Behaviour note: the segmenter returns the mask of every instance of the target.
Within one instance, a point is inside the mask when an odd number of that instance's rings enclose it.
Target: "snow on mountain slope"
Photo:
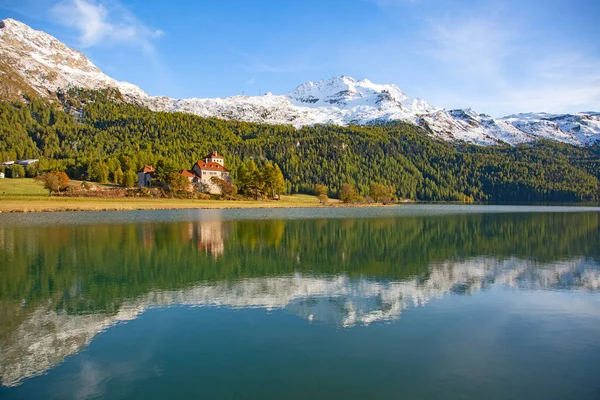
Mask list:
[[[26,80],[35,91],[42,95],[71,87],[81,87],[91,89],[97,89],[109,87],[117,87],[125,96],[138,97],[148,96],[140,88],[132,84],[124,82],[119,82],[102,73],[87,57],[80,52],[70,48],[55,38],[43,32],[34,30],[21,22],[11,19],[6,19],[0,22],[0,53],[3,59],[8,61]]]
[[[600,141],[600,113],[596,112],[585,112],[587,113],[567,114],[559,114],[561,115],[542,113],[518,114],[505,117],[500,119],[521,131],[537,137],[541,137],[552,140],[556,140],[574,144],[587,144]]]
[[[374,83],[366,79],[358,81],[350,77],[340,76],[316,82],[306,82],[285,95],[243,96],[206,99],[199,98],[177,99],[161,96],[150,96],[138,87],[126,82],[120,82],[106,75],[81,53],[70,48],[51,36],[12,19],[5,19],[0,24],[0,84],[5,84],[2,76],[18,74],[11,82],[25,82],[34,91],[43,96],[49,96],[58,91],[73,87],[96,89],[111,87],[119,89],[128,101],[144,105],[154,111],[183,112],[209,117],[274,124],[291,124],[297,127],[318,124],[374,124],[395,121],[404,121],[422,126],[434,136],[449,141],[464,141],[481,145],[502,143],[515,144],[531,142],[542,138],[580,145],[592,144],[600,140],[600,113],[593,112],[561,115],[543,114],[519,114],[497,119],[470,110],[448,110],[434,107],[423,100],[410,98],[395,85]],[[16,92],[25,93],[20,86]],[[2,96],[7,90],[0,90]]]

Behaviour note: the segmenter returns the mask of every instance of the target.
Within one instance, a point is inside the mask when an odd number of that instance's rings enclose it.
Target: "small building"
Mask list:
[[[199,191],[215,194],[221,194],[221,188],[211,179],[215,177],[230,183],[230,177],[228,169],[224,167],[224,157],[213,151],[202,160],[197,161],[193,166],[191,170],[185,170],[181,172]]]
[[[4,179],[5,177],[5,173],[4,172],[0,172],[0,179]]]
[[[17,160],[16,163],[17,164],[25,167],[26,166],[36,163],[40,160],[38,159],[25,159],[23,160]]]
[[[138,187],[151,187],[152,185],[152,181],[156,176],[156,172],[153,166],[147,165],[146,165],[138,171]]]
[[[0,166],[7,167],[13,166],[12,165],[16,162],[12,161],[7,161],[0,163]]]

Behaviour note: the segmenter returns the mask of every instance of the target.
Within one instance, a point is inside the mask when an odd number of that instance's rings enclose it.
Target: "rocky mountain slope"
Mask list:
[[[542,138],[580,145],[592,144],[600,140],[600,113],[592,112],[558,115],[541,113],[535,114],[518,114],[496,119],[470,110],[448,110],[432,106],[423,100],[410,98],[395,85],[376,84],[366,79],[358,81],[350,77],[340,76],[317,82],[306,82],[287,94],[275,95],[268,93],[263,96],[236,96],[225,98],[209,98],[176,99],[159,96],[150,96],[138,87],[130,83],[118,81],[106,75],[81,53],[70,48],[51,36],[12,19],[5,19],[0,24],[0,98],[14,100],[25,94],[36,94],[50,98],[58,91],[74,87],[97,89],[111,87],[119,89],[126,99],[146,106],[155,111],[184,112],[203,116],[273,124],[291,124],[297,127],[316,124],[376,124],[400,120],[420,125],[437,137],[451,141],[463,141],[483,145],[502,143],[516,144],[529,142]]]

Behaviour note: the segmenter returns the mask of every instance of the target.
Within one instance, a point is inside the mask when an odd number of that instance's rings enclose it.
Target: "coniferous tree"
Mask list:
[[[278,164],[274,164],[274,180],[273,185],[275,193],[279,199],[281,193],[285,192],[286,188],[286,184],[284,176]]]
[[[119,165],[114,173],[114,177],[113,182],[119,184],[121,184],[122,183],[124,174],[120,166],[121,165]]]
[[[124,173],[123,178],[122,185],[127,188],[131,188],[137,186],[138,180],[137,174],[132,170],[129,170]]]

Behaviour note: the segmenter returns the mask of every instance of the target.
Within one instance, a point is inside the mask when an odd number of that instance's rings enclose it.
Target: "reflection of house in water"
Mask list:
[[[187,241],[194,241],[196,244],[198,249],[212,255],[215,259],[222,255],[224,251],[224,241],[227,235],[226,229],[220,217],[220,213],[211,213],[210,218],[206,220],[195,221],[187,223],[184,235],[187,236]]]
[[[208,253],[212,254],[213,258],[217,258],[224,253],[224,233],[222,221],[211,221],[209,222],[200,222],[197,224],[198,230],[198,240],[197,244],[199,249],[203,250]]]

